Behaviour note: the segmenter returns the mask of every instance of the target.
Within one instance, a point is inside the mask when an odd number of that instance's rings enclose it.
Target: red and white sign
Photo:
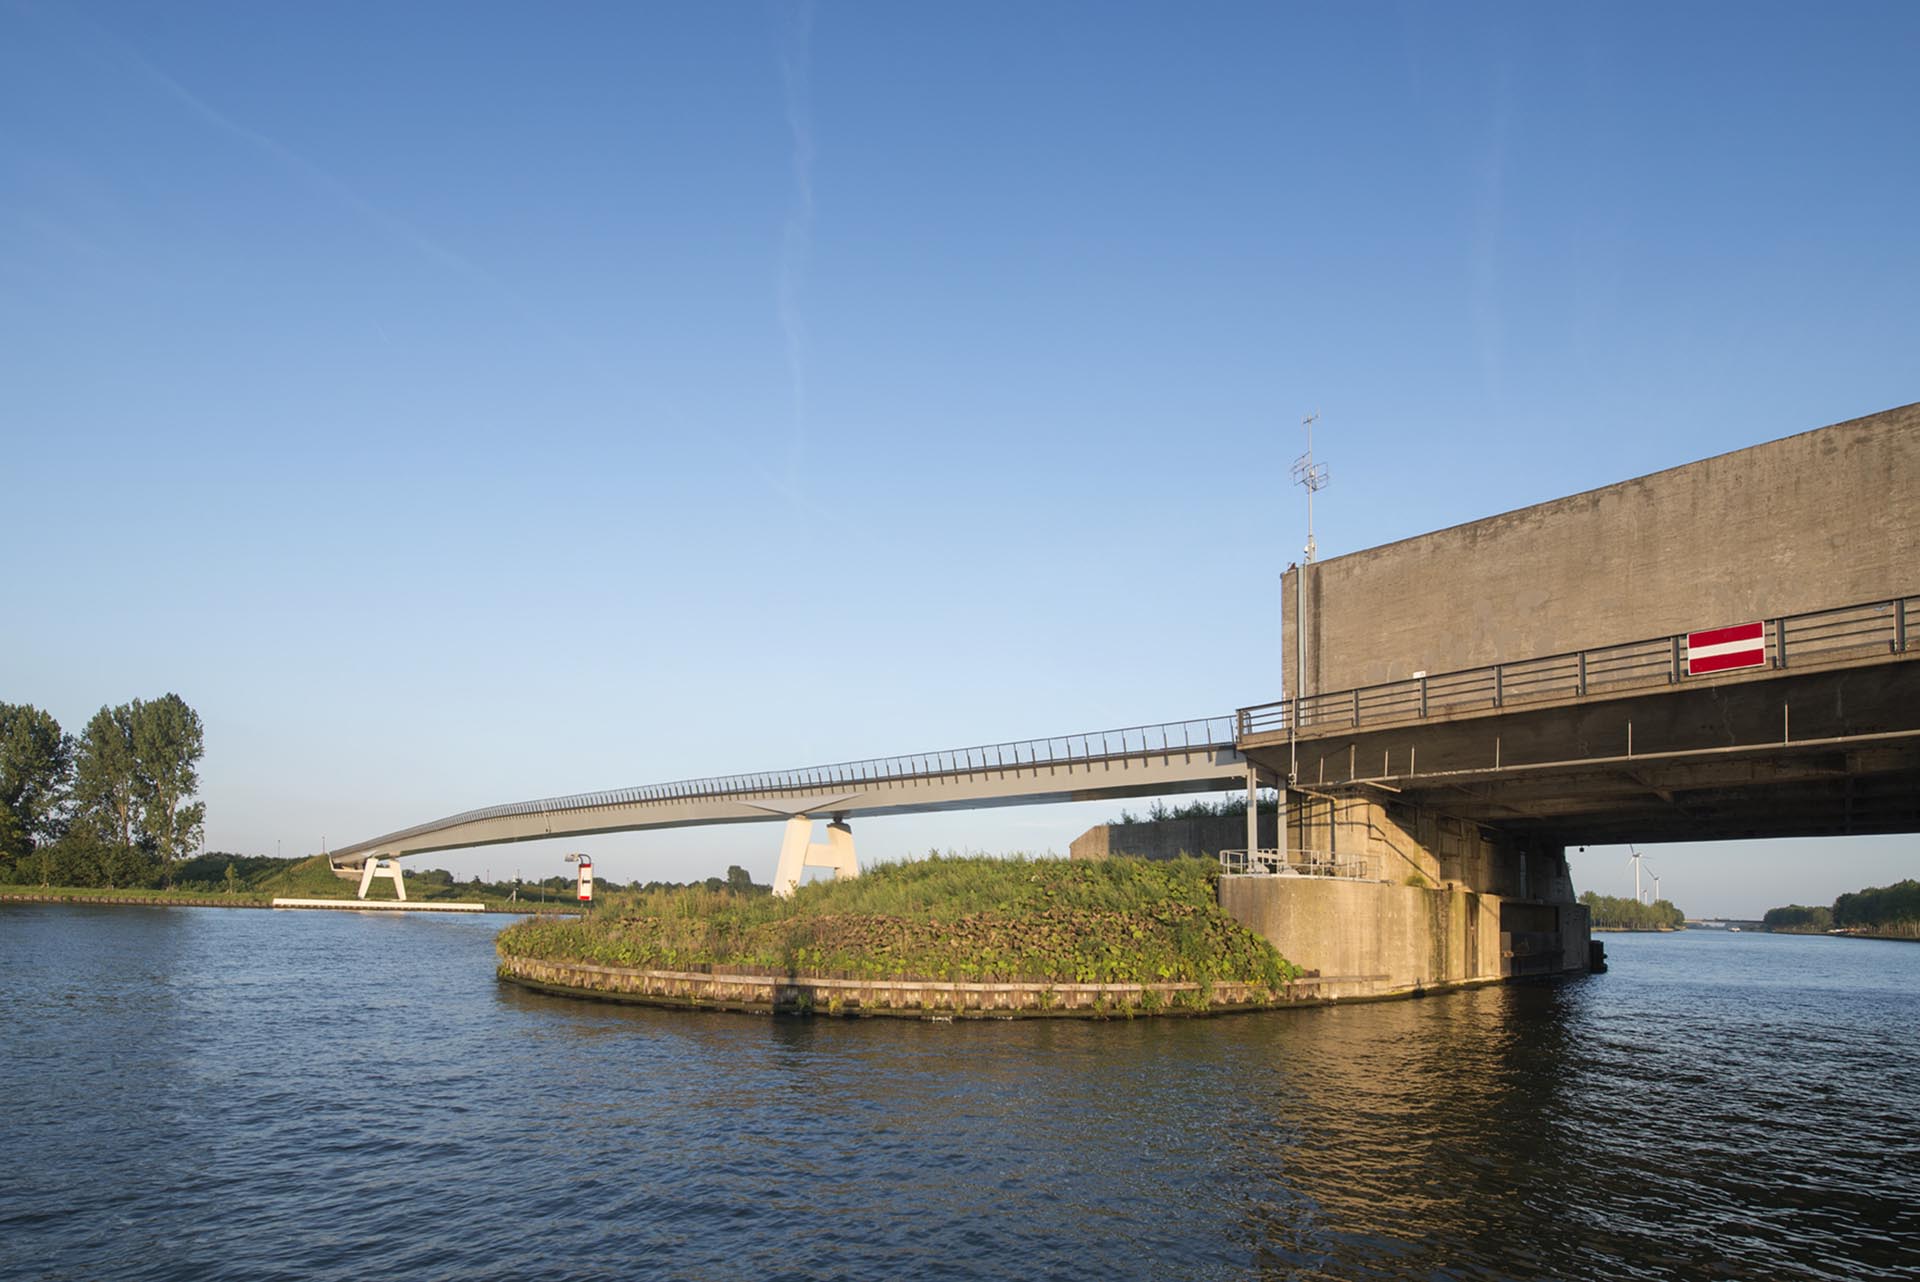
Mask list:
[[[593,897],[593,877],[592,864],[590,860],[583,858],[579,860],[578,875],[578,900],[583,903],[590,902]]]
[[[1694,676],[1729,670],[1766,666],[1765,626],[1762,621],[1690,633],[1687,639],[1687,675]]]

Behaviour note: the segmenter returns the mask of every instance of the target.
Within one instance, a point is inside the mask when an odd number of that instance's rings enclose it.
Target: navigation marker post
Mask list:
[[[582,853],[574,853],[566,856],[566,862],[578,864],[577,900],[590,911],[593,897],[593,865],[590,857]]]

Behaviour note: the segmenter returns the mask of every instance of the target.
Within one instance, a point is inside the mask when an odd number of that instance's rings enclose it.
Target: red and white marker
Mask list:
[[[1687,640],[1687,675],[1694,676],[1735,669],[1762,667],[1766,664],[1765,622],[1755,622],[1689,633]]]
[[[590,903],[593,897],[593,874],[591,860],[584,857],[579,859],[578,874],[578,900],[583,903]]]

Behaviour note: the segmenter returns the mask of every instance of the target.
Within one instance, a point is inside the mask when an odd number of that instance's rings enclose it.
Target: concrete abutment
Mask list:
[[[1522,838],[1423,806],[1405,804],[1357,790],[1341,794],[1290,791],[1287,842],[1297,867],[1332,866],[1356,876],[1223,874],[1219,891],[1221,907],[1317,980],[1319,993],[1328,998],[1375,998],[1587,969],[1590,931],[1587,909],[1576,901],[1563,847]],[[1232,815],[1095,827],[1072,844],[1075,858],[1211,856],[1244,842],[1245,817]],[[1275,816],[1261,815],[1262,847],[1275,835]]]

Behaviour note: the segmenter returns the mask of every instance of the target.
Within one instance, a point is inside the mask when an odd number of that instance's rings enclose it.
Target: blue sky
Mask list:
[[[1334,480],[1316,508],[1323,556],[1368,546],[1918,399],[1920,9],[1910,5],[997,6],[0,4],[0,427],[13,624],[0,634],[0,698],[38,703],[76,729],[99,705],[176,689],[206,716],[210,846],[270,853],[341,843],[471,805],[591,788],[1208,715],[1278,695],[1277,573],[1303,542],[1303,507],[1286,474],[1310,409]],[[1664,890],[1690,910],[1747,912],[1913,874],[1914,839],[1659,851]],[[1112,806],[895,818],[860,828],[863,857],[939,848],[1058,850]],[[611,876],[706,876],[736,861],[769,876],[779,833],[772,826],[613,837],[592,845]],[[534,846],[440,859],[461,872],[557,871],[558,851]],[[1582,887],[1623,889],[1624,853],[1577,858]]]

